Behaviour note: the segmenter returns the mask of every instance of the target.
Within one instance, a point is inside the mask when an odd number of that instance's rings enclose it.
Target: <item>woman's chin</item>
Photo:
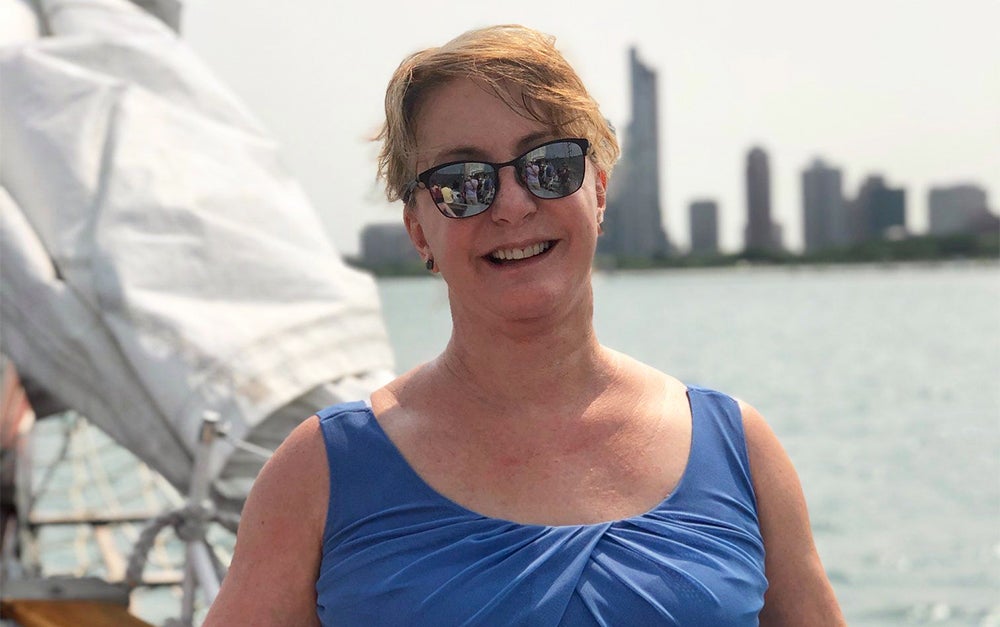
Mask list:
[[[575,309],[587,304],[582,299],[583,294],[573,294],[568,291],[565,284],[548,285],[536,284],[521,289],[509,290],[497,297],[491,310],[497,319],[513,324],[525,324],[534,323],[543,324],[547,321],[562,323]],[[587,307],[586,313],[592,309]]]

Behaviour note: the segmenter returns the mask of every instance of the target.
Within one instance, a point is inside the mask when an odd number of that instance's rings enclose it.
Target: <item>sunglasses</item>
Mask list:
[[[414,191],[419,188],[428,189],[440,213],[449,218],[468,218],[482,213],[490,208],[499,190],[499,170],[512,165],[515,169],[517,181],[538,199],[556,199],[568,196],[580,189],[586,172],[586,156],[589,149],[588,139],[556,139],[540,145],[509,161],[502,163],[479,161],[457,161],[435,166],[419,174],[407,187],[403,195],[404,202],[408,202]]]

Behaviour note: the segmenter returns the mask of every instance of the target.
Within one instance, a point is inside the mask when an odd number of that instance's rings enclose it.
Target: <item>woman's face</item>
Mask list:
[[[416,190],[414,204],[403,213],[412,241],[425,258],[430,256],[448,284],[453,315],[481,317],[509,320],[529,320],[557,314],[584,299],[590,306],[590,274],[600,219],[605,207],[605,182],[588,157],[585,179],[579,191],[560,199],[538,199],[517,181],[514,167],[501,168],[494,202],[488,211],[463,219],[446,218],[439,212],[427,190]],[[458,79],[429,93],[417,111],[416,126],[418,153],[414,171],[420,172],[439,164],[461,160],[505,162],[545,142],[563,138],[541,123],[517,114],[495,95],[469,79]],[[513,255],[522,259],[500,260]]]

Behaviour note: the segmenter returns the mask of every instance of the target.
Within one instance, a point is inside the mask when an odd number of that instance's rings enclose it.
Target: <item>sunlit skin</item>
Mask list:
[[[598,230],[598,221],[604,210],[604,181],[591,161],[581,190],[564,199],[538,200],[516,181],[514,168],[501,169],[499,189],[490,211],[467,219],[449,219],[439,214],[426,190],[417,190],[412,208],[404,216],[415,244],[425,257],[431,256],[448,285],[457,338],[464,336],[466,324],[493,327],[513,335],[536,335],[545,331],[545,325],[562,324],[589,327],[592,297],[589,276]],[[506,161],[547,140],[560,138],[554,131],[535,120],[520,116],[494,95],[470,80],[459,80],[429,94],[418,112],[417,138],[419,150],[415,171],[458,159],[481,159],[496,162]],[[499,248],[519,248],[539,242],[554,242],[554,247],[535,258],[501,266],[489,262],[485,256]]]
[[[591,265],[605,205],[606,178],[590,160],[581,190],[563,199],[537,199],[516,180],[514,168],[501,169],[499,190],[489,211],[469,219],[451,219],[440,214],[426,190],[419,190],[403,216],[417,250],[432,259],[448,285],[453,321],[452,338],[440,358],[405,375],[372,396],[381,423],[422,475],[443,493],[480,512],[526,522],[595,522],[641,513],[661,501],[683,471],[690,421],[684,401],[675,422],[652,425],[629,417],[659,415],[665,387],[683,396],[682,385],[601,346],[594,335]],[[550,128],[511,109],[503,100],[472,81],[458,80],[428,95],[417,114],[418,158],[413,171],[462,158],[504,162],[558,135]],[[671,440],[679,454],[642,472],[631,469],[636,453]],[[498,265],[487,257],[496,249],[522,248],[543,241],[552,247],[533,258]],[[580,481],[581,474],[589,475],[593,481]]]

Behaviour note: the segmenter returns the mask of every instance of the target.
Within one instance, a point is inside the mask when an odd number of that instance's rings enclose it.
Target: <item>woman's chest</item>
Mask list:
[[[595,523],[631,517],[647,512],[671,494],[681,480],[690,453],[691,429],[689,419],[650,428],[619,429],[596,427],[579,432],[565,431],[554,432],[545,428],[518,433],[453,431],[447,433],[402,435],[393,439],[403,456],[419,477],[441,495],[467,509],[490,517],[530,524],[558,525]]]

